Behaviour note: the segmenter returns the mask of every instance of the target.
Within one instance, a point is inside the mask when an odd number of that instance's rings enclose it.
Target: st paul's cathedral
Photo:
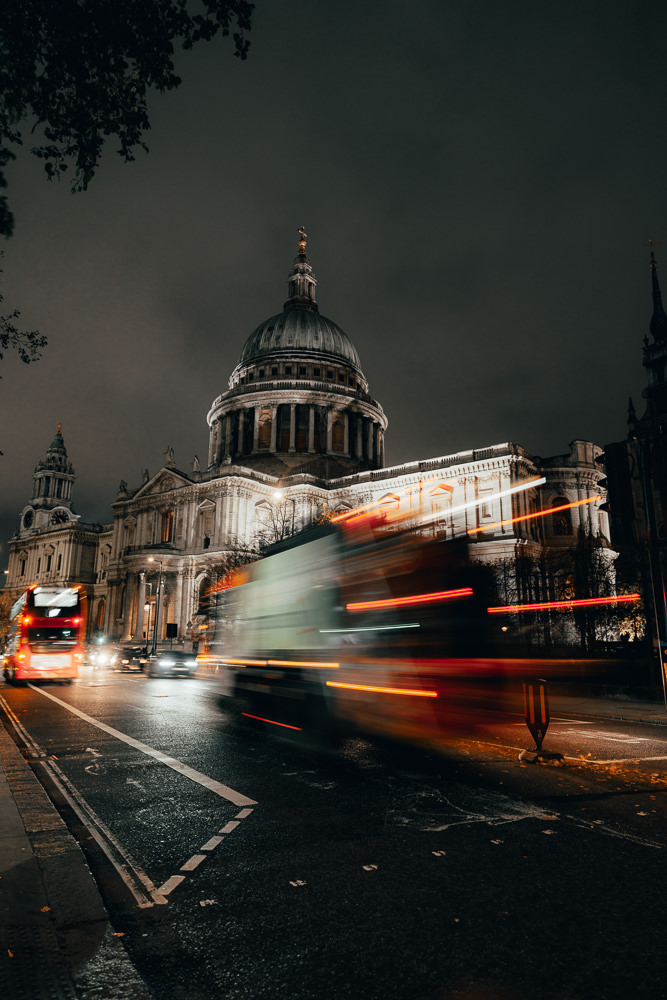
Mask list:
[[[201,646],[213,624],[211,597],[229,569],[257,556],[264,546],[336,513],[368,505],[439,537],[469,537],[474,560],[493,565],[511,586],[499,598],[531,602],[565,596],[572,579],[564,557],[582,535],[594,539],[612,587],[614,552],[610,544],[599,446],[583,440],[572,441],[566,453],[546,459],[531,456],[520,445],[509,442],[386,468],[384,457],[388,418],[372,394],[356,349],[344,330],[321,314],[316,300],[316,283],[302,228],[282,311],[262,322],[244,342],[226,390],[214,399],[206,416],[209,442],[207,460],[187,471],[177,467],[170,447],[160,472],[138,484],[122,482],[112,506],[112,524],[89,524],[73,511],[74,470],[68,459],[61,426],[33,474],[32,495],[19,515],[19,527],[11,541],[7,589],[17,594],[31,584],[81,584],[88,593],[89,638],[143,645],[151,640],[158,604],[158,643],[169,634],[187,645]]]

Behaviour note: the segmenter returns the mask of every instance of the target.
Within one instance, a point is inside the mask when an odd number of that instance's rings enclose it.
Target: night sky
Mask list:
[[[206,412],[226,386],[246,338],[264,319],[282,310],[300,225],[306,228],[320,311],[343,328],[357,348],[371,391],[388,415],[387,464],[395,464],[513,440],[538,456],[565,453],[574,437],[605,443],[625,437],[628,395],[642,414],[642,343],[651,315],[648,240],[665,241],[656,251],[663,288],[667,294],[666,69],[667,7],[622,1],[557,3],[485,0],[309,0],[305,4],[257,0],[248,61],[232,58],[232,45],[222,38],[179,56],[182,88],[151,101],[150,153],[125,166],[111,145],[89,192],[71,196],[67,182],[49,185],[39,162],[23,151],[8,173],[17,234],[5,244],[3,311],[19,308],[23,328],[38,329],[50,339],[42,361],[26,366],[8,353],[1,365],[0,400],[0,566],[6,567],[8,540],[32,491],[32,473],[62,421],[65,444],[76,472],[74,508],[84,521],[108,522],[120,479],[137,486],[144,468],[155,474],[171,444],[177,467],[189,472],[195,454],[207,464]]]

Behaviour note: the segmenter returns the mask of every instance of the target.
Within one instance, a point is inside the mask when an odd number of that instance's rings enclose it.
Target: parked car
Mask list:
[[[146,647],[122,647],[115,665],[122,670],[138,670],[143,671],[145,666],[149,661],[148,651]]]
[[[177,675],[191,676],[197,670],[197,662],[196,655],[192,652],[186,652],[182,650],[164,650],[156,657],[151,659],[148,669],[148,675],[152,677],[158,676]]]

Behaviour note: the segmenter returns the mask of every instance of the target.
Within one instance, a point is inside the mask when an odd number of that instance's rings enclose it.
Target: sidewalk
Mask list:
[[[149,1000],[149,994],[135,971],[119,939],[114,937],[103,902],[81,849],[67,829],[32,770],[0,721],[0,996],[13,1000]]]

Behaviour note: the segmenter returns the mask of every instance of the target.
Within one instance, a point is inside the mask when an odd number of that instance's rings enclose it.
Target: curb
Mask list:
[[[0,994],[19,1000],[150,1000],[150,996],[118,938],[113,936],[109,916],[82,850],[69,831],[30,766],[4,726],[0,725]]]

